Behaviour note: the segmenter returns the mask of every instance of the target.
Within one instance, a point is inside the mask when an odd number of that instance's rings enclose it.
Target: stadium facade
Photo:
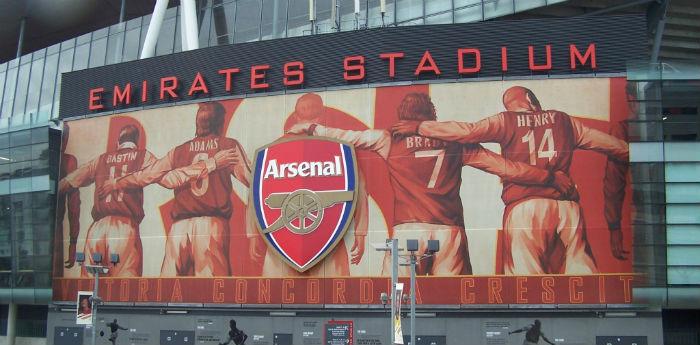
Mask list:
[[[231,318],[248,334],[247,344],[388,344],[411,333],[407,298],[401,310],[391,282],[392,261],[385,240],[396,237],[405,263],[409,238],[418,240],[417,290],[411,295],[407,266],[397,266],[404,294],[417,299],[416,344],[521,344],[534,336],[558,344],[697,344],[700,282],[700,181],[698,152],[700,65],[697,60],[666,58],[661,30],[685,30],[692,38],[695,28],[672,20],[669,1],[643,3],[646,13],[620,15],[621,5],[604,7],[588,15],[545,18],[546,11],[562,11],[567,1],[245,1],[204,1],[193,9],[190,1],[80,36],[0,64],[0,257],[0,332],[11,345],[17,337],[50,344],[109,343],[111,321],[119,320],[118,344],[213,344],[227,341]],[[85,310],[80,297],[95,291],[103,301]],[[458,121],[477,125],[417,123],[402,120]],[[96,292],[94,266],[105,266]],[[427,251],[428,240],[439,240],[438,252]],[[403,335],[390,334],[397,321]],[[159,15],[160,31],[149,30]],[[688,16],[697,15],[697,7],[687,6]]]

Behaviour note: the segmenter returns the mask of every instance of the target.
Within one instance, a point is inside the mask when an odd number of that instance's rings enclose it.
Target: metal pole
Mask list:
[[[96,330],[97,312],[99,301],[98,293],[99,291],[99,269],[97,269],[94,274],[95,276],[95,281],[93,291],[92,315],[92,345],[96,345]]]
[[[22,54],[24,37],[25,36],[26,18],[27,17],[22,17],[20,23],[19,33],[17,49],[16,54],[16,58],[20,58]]]
[[[410,324],[411,332],[410,341],[410,345],[415,345],[416,332],[415,331],[415,318],[416,296],[416,266],[417,262],[415,252],[411,252],[411,258],[410,256],[411,263],[410,268],[411,266],[410,287],[411,294],[410,317]]]
[[[391,239],[391,251],[392,259],[391,264],[392,268],[391,285],[392,290],[391,293],[391,300],[392,306],[391,310],[390,335],[390,344],[395,344],[396,340],[394,339],[395,333],[395,325],[394,321],[396,316],[396,312],[394,306],[397,297],[396,290],[398,279],[399,254],[398,251],[398,239]]]
[[[16,335],[16,329],[17,307],[17,303],[10,303],[8,306],[7,332],[7,341],[8,339],[7,345],[15,345]]]
[[[120,13],[119,22],[122,23],[125,21],[126,0],[121,0]]]

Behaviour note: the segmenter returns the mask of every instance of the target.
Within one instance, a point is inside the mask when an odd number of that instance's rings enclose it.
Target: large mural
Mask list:
[[[633,284],[631,214],[627,177],[629,157],[625,122],[630,112],[625,78],[580,78],[468,82],[363,88],[208,101],[65,122],[57,216],[54,268],[54,300],[73,301],[78,290],[90,290],[94,280],[85,268],[98,253],[109,272],[100,278],[100,295],[105,301],[256,304],[381,304],[380,293],[390,291],[391,254],[379,250],[389,238],[396,238],[404,249],[408,239],[418,240],[417,299],[420,304],[523,304],[575,303],[596,304],[630,303]],[[439,251],[429,252],[429,240],[439,240]],[[408,279],[409,267],[400,265],[401,280]],[[84,253],[85,263],[76,262],[77,253]]]

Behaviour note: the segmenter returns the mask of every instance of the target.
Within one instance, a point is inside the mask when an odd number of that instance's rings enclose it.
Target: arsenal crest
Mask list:
[[[301,272],[308,270],[330,253],[344,235],[351,221],[354,211],[357,181],[355,152],[352,146],[332,139],[315,137],[301,137],[277,141],[257,150],[255,157],[255,162],[252,191],[258,226],[270,249],[274,250],[292,267]]]

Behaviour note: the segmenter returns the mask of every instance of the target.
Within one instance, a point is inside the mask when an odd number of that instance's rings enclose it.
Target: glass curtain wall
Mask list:
[[[201,0],[198,9],[199,38],[201,47],[324,33],[399,25],[442,24],[478,21],[564,1],[557,0],[386,0],[383,13],[380,0],[360,0],[357,14],[354,0],[314,0],[314,8],[309,8],[310,0]],[[57,117],[62,73],[138,59],[150,21],[150,15],[110,26],[23,56],[0,65],[0,132],[47,125],[48,120]],[[175,7],[167,9],[156,46],[156,55],[165,55],[181,51],[180,8]],[[313,23],[308,19],[311,11],[316,19]]]

